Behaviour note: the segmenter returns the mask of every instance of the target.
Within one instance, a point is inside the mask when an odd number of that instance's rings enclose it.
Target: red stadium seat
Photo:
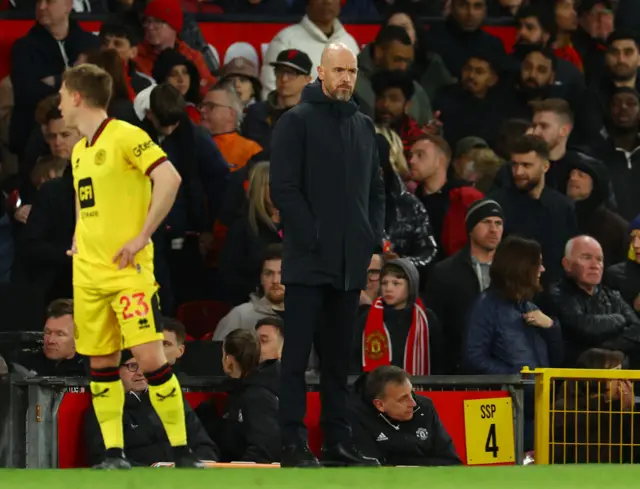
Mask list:
[[[213,336],[213,332],[211,332],[206,334],[200,339],[203,341],[212,341]]]
[[[201,339],[205,334],[214,332],[220,320],[231,310],[232,306],[226,303],[218,301],[194,301],[183,304],[178,308],[177,315],[177,319],[185,325],[186,331],[196,339]]]
[[[185,337],[185,342],[188,342],[195,341],[195,338],[189,334],[187,333]]]

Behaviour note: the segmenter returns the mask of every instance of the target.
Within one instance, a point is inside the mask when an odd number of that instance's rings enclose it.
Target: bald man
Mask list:
[[[280,411],[283,446],[281,465],[285,467],[314,467],[320,464],[308,447],[306,430],[303,420],[306,409],[305,373],[312,344],[316,347],[321,363],[322,426],[324,441],[321,459],[324,465],[378,465],[378,461],[363,456],[351,442],[351,431],[347,417],[347,378],[355,319],[360,293],[367,286],[367,268],[372,254],[381,248],[384,212],[384,189],[378,162],[373,122],[360,112],[352,97],[358,72],[356,56],[343,44],[331,44],[323,52],[317,80],[305,88],[299,104],[284,114],[275,127],[272,140],[270,194],[275,207],[280,211],[284,235],[282,281],[286,286],[284,331],[285,343],[282,357]]]
[[[568,241],[562,263],[565,273],[565,278],[551,288],[549,294],[551,301],[552,315],[559,319],[565,343],[565,362],[567,367],[575,367],[575,362],[581,353],[591,348],[602,348],[622,351],[628,354],[634,368],[638,367],[640,348],[640,320],[633,309],[623,300],[619,292],[602,285],[603,263],[603,254],[601,246],[594,238],[582,235]]]

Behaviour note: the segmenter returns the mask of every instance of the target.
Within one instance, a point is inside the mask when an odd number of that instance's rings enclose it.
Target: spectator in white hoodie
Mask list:
[[[315,80],[317,76],[317,68],[320,63],[322,52],[328,44],[340,42],[344,43],[356,56],[360,50],[358,44],[352,36],[348,34],[338,19],[340,12],[340,0],[307,0],[306,14],[301,21],[282,30],[274,37],[270,43],[262,65],[261,78],[263,90],[263,100],[271,91],[275,90],[275,78],[274,69],[271,63],[275,62],[278,54],[284,50],[295,48],[306,53],[310,58],[313,64],[311,75]]]

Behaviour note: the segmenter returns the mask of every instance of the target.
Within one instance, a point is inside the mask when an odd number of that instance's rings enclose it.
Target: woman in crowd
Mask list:
[[[127,81],[122,61],[116,50],[110,50],[91,51],[87,53],[83,62],[94,64],[104,69],[112,77],[113,83],[112,96],[107,110],[108,116],[140,126],[140,121],[136,115],[133,106],[133,101],[135,97],[135,93]]]
[[[221,452],[220,462],[243,461],[262,463],[280,462],[281,440],[278,420],[280,361],[270,360],[260,363],[260,344],[255,330],[237,329],[228,334],[223,343],[223,352],[222,359],[223,369],[228,378],[223,387],[228,395],[222,417],[218,416],[217,408],[213,402],[205,402],[195,410],[209,435],[219,447]]]
[[[200,76],[195,65],[175,49],[165,49],[158,57],[154,65],[152,75],[156,82],[159,84],[167,82],[176,88],[182,95],[187,103],[186,110],[191,120],[196,124],[200,124],[200,116],[198,108],[197,108],[201,101]]]
[[[239,304],[247,301],[250,293],[255,291],[260,281],[260,275],[263,257],[269,244],[281,243],[282,239],[278,231],[279,217],[278,210],[274,208],[269,191],[269,162],[261,162],[256,164],[251,173],[249,183],[249,199],[243,215],[235,220],[229,229],[221,254],[219,267],[220,279],[225,285],[229,300],[235,304]]]
[[[234,88],[245,107],[245,108],[254,103],[261,100],[261,96],[262,86],[260,81],[258,68],[253,61],[243,57],[235,57],[225,64],[220,73],[220,83],[227,84]]]
[[[640,433],[640,420],[635,412],[635,399],[633,385],[629,380],[567,380],[561,385],[556,394],[559,398],[551,415],[553,431],[551,441],[554,443],[550,463],[638,463],[640,455],[638,440]],[[584,369],[621,370],[625,362],[625,355],[621,352],[594,348],[586,351],[579,357],[576,367]]]
[[[393,9],[381,26],[396,25],[405,28],[415,48],[415,54],[414,61],[409,71],[413,79],[423,87],[430,100],[434,101],[437,91],[456,82],[449,72],[439,54],[429,50],[426,44],[426,32],[419,20],[409,13],[407,9],[400,6]]]

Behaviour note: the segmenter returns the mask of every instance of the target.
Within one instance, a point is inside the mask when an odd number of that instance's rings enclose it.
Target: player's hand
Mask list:
[[[66,251],[67,256],[73,257],[72,256],[78,253],[75,235],[74,235],[72,240],[72,244],[70,249]]]
[[[122,269],[130,265],[135,267],[135,256],[140,251],[149,243],[149,239],[142,236],[138,236],[124,245],[113,258],[113,263],[118,263],[118,269]]]

